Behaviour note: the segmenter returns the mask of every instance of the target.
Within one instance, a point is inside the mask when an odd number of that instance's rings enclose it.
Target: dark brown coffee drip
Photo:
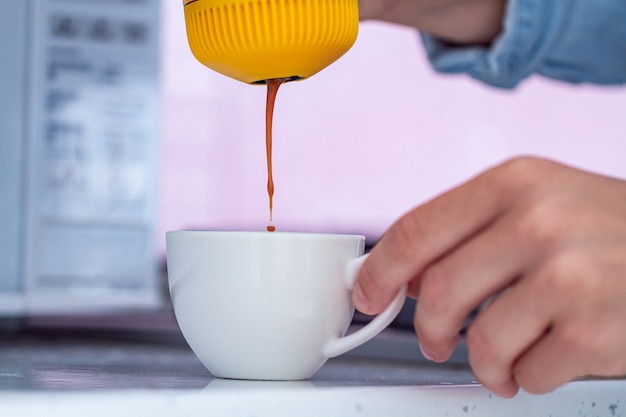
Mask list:
[[[276,97],[280,86],[287,79],[272,79],[267,81],[266,119],[266,149],[267,167],[268,175],[267,190],[269,198],[270,222],[273,220],[273,204],[274,188],[272,158],[272,136],[273,116]],[[273,232],[277,229],[272,225],[270,225],[266,228],[268,232]]]

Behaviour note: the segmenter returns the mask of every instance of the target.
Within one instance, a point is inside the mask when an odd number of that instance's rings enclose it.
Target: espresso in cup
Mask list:
[[[170,293],[177,321],[183,335],[195,354],[214,376],[224,378],[262,380],[304,380],[309,378],[329,359],[361,345],[384,329],[398,315],[407,294],[404,287],[386,310],[362,328],[346,336],[354,311],[351,295],[357,272],[364,259],[364,237],[355,235],[274,232],[174,231],[166,234],[168,276]]]

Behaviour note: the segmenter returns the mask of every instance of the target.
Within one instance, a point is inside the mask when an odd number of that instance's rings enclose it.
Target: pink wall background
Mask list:
[[[535,77],[514,91],[494,90],[464,76],[445,76],[433,73],[414,30],[370,22],[362,24],[357,43],[341,60],[310,79],[282,86],[277,100],[274,123],[274,172],[276,185],[274,223],[279,230],[324,231],[361,233],[373,241],[402,213],[500,161],[519,154],[542,155],[602,173],[626,178],[626,89],[569,85]],[[165,230],[188,228],[246,229],[263,230],[268,223],[264,130],[265,88],[247,85],[214,73],[194,60],[187,45],[180,1],[164,2],[163,69],[163,142],[159,247],[163,252]]]

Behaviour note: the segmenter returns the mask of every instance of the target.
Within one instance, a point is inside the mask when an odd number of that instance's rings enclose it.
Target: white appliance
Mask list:
[[[159,133],[159,0],[0,0],[0,194],[0,318],[52,313],[62,314],[155,307],[161,303],[155,243]]]

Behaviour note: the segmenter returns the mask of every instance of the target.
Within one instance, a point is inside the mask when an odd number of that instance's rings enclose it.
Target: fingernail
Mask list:
[[[362,312],[366,314],[369,312],[371,305],[369,301],[365,296],[358,282],[355,285],[353,292],[353,301],[357,309]]]
[[[420,350],[423,356],[427,359],[431,361],[436,361],[436,355],[434,354],[429,350],[424,347],[420,341],[419,346]]]

